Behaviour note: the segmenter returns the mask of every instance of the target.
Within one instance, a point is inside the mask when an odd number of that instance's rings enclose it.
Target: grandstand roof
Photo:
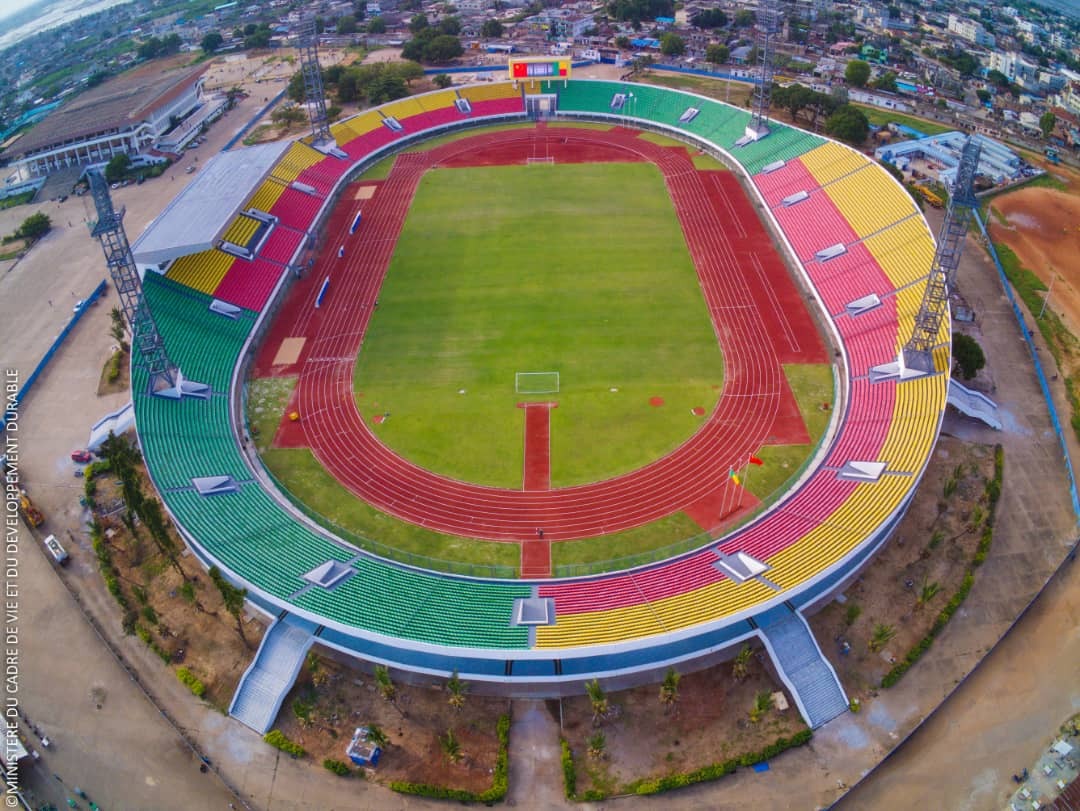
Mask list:
[[[127,130],[147,118],[151,112],[172,101],[190,88],[208,67],[203,65],[185,69],[163,71],[161,63],[140,67],[79,95],[74,99],[48,115],[28,132],[17,144],[17,154],[21,155],[103,133]]]
[[[196,177],[147,227],[132,246],[136,263],[155,264],[213,248],[230,221],[259,184],[267,177],[276,162],[290,146],[291,142],[280,142],[249,147],[219,154],[206,163]]]

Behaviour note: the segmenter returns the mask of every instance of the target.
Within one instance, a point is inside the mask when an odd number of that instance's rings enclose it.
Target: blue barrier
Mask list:
[[[1028,327],[1010,283],[979,213],[975,211],[974,216],[996,267],[1005,292],[1021,330],[1022,336],[1027,345],[1042,393],[1048,409],[1054,431],[1061,446],[1068,479],[1072,504],[1077,523],[1080,523],[1080,499],[1078,495],[1075,476],[1067,445],[1044,371],[1032,338],[1033,332]]]
[[[358,212],[355,217],[350,230],[350,234],[354,234],[359,226],[362,218],[362,212]]]
[[[6,426],[9,411],[16,411],[27,394],[72,330],[87,310],[106,289],[106,281],[102,280],[94,290],[84,301],[54,341],[41,360],[23,384],[15,396],[14,402],[10,404],[7,411],[0,415],[0,431]]]
[[[314,306],[315,308],[319,308],[328,290],[331,277],[327,276],[322,284]]]
[[[220,151],[225,152],[232,148],[239,140],[243,138],[256,122],[260,119],[274,106],[283,98],[288,89],[281,91],[275,96],[248,121],[222,148]]]

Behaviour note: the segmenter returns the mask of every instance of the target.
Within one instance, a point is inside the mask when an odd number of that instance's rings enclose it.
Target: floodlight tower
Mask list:
[[[914,332],[902,350],[902,367],[910,373],[929,374],[935,372],[932,351],[937,342],[941,324],[947,315],[949,290],[953,288],[966,234],[974,212],[978,205],[973,186],[978,167],[981,144],[971,135],[963,149],[947,211],[938,236],[938,246],[932,261],[928,280],[920,308],[915,317]]]
[[[332,141],[326,109],[325,97],[317,50],[318,39],[314,15],[305,15],[299,24],[298,41],[305,102],[308,110],[311,127],[313,145]]]
[[[91,225],[91,235],[98,239],[102,247],[112,280],[120,298],[121,308],[130,326],[133,346],[149,376],[149,389],[152,394],[179,400],[184,395],[204,398],[209,396],[209,387],[205,384],[185,380],[180,370],[168,357],[163,341],[144,296],[141,281],[122,222],[125,210],[114,208],[108,186],[99,170],[89,172],[91,191],[98,217],[97,221]]]
[[[768,121],[773,73],[772,54],[772,40],[779,30],[779,12],[775,0],[761,0],[756,15],[757,29],[757,43],[760,83],[755,94],[753,114],[745,133],[748,139],[754,141],[759,140],[769,134]]]

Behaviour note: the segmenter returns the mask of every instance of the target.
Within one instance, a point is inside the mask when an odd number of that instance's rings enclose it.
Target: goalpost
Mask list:
[[[554,165],[555,161],[554,157],[526,157],[526,165]]]
[[[545,372],[516,372],[515,377],[515,393],[520,394],[543,394],[560,393],[560,376],[558,371],[547,371]]]

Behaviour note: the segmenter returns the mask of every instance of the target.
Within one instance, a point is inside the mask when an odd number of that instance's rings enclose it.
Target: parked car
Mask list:
[[[77,463],[89,463],[92,459],[92,454],[87,450],[83,449],[79,449],[71,452],[71,460]]]

